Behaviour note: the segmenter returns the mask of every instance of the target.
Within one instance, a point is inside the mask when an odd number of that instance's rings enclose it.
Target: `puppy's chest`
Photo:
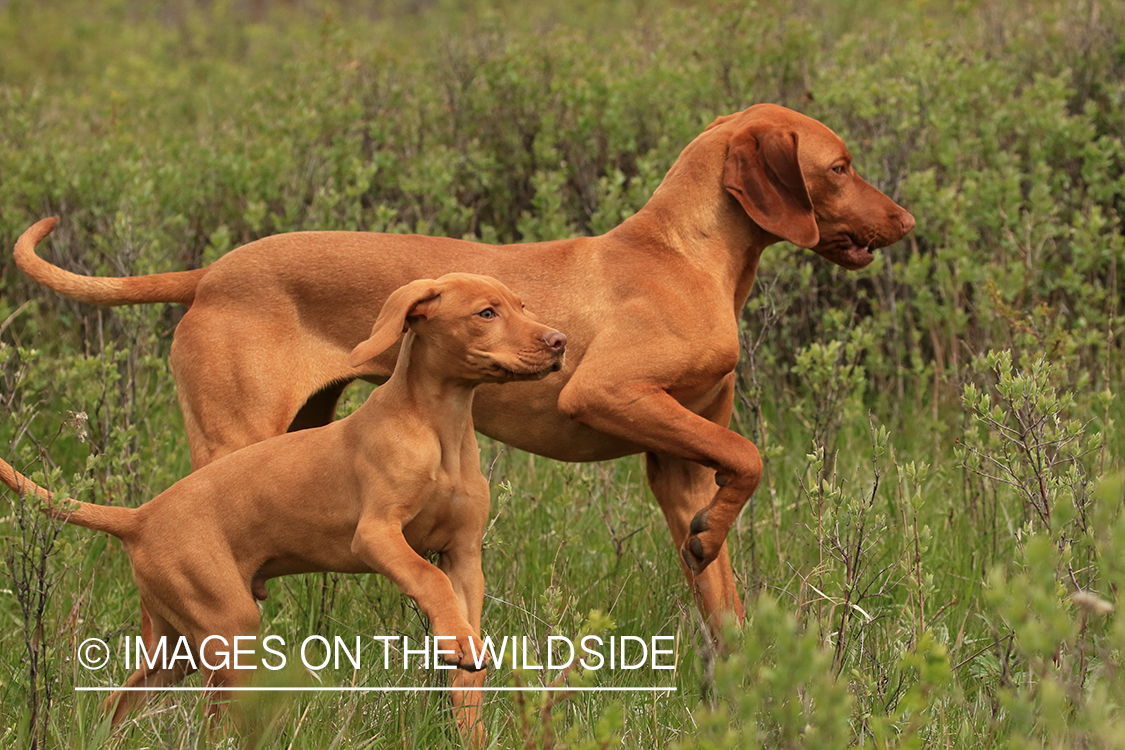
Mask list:
[[[430,482],[417,514],[403,528],[404,536],[411,547],[421,554],[444,551],[455,545],[464,543],[481,534],[488,518],[490,500],[487,482],[478,470],[474,476],[471,472],[465,474],[441,473]]]

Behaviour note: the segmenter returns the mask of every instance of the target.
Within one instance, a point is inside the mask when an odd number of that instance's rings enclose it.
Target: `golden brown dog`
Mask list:
[[[527,316],[518,297],[493,278],[451,273],[436,280],[414,280],[389,296],[368,339],[355,346],[348,359],[357,368],[391,348],[409,326],[392,375],[353,415],[327,426],[278,436],[236,451],[204,466],[137,509],[56,500],[0,460],[0,480],[17,491],[37,493],[54,517],[118,536],[129,555],[141,597],[146,645],[166,636],[175,644],[182,634],[203,663],[221,664],[221,654],[207,653],[259,632],[259,611],[254,598],[266,599],[265,581],[276,576],[312,571],[377,572],[387,576],[427,614],[448,663],[456,664],[454,688],[481,684],[484,674],[469,675],[483,649],[479,634],[484,589],[480,554],[489,512],[489,487],[480,470],[478,448],[471,416],[474,389],[480,384],[539,379],[561,367],[567,337]],[[480,739],[477,712],[480,695],[453,690],[461,730]],[[125,687],[166,685],[183,677],[187,670],[141,667],[129,679]],[[239,683],[242,672],[233,668],[204,669],[206,684],[218,688]],[[142,692],[124,692],[108,699],[117,721]],[[440,554],[437,567],[420,556],[428,552]]]
[[[895,243],[914,227],[914,217],[858,176],[842,139],[813,119],[775,105],[759,105],[717,120],[685,148],[645,208],[603,236],[499,247],[451,239],[367,233],[317,232],[275,235],[243,246],[203,270],[118,279],[90,278],[67,273],[35,256],[33,247],[53,228],[50,218],[31,227],[17,243],[16,261],[32,278],[70,297],[101,306],[166,301],[190,305],[174,336],[172,362],[195,468],[258,440],[332,420],[338,395],[353,378],[385,379],[394,363],[393,351],[354,368],[347,355],[366,333],[367,314],[407,279],[458,270],[487,273],[518,289],[531,307],[569,333],[570,353],[563,377],[502,388],[482,387],[473,405],[477,430],[511,445],[559,460],[592,461],[645,452],[650,485],[662,509],[699,604],[707,618],[725,611],[742,615],[724,539],[760,478],[761,460],[753,443],[726,428],[732,413],[739,319],[764,248],[784,238],[848,269],[858,269],[872,261],[871,249]]]

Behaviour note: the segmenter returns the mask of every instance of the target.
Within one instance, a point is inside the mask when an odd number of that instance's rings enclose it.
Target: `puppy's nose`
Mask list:
[[[551,331],[543,336],[544,343],[551,349],[555,351],[561,351],[565,348],[567,341],[566,335],[558,331]]]

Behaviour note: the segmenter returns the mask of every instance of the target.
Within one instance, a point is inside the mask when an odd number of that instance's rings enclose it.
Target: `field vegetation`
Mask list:
[[[769,100],[821,119],[847,140],[860,173],[917,216],[915,232],[854,274],[784,243],[768,250],[744,315],[735,427],[762,448],[766,476],[728,539],[749,619],[714,659],[638,459],[572,466],[481,441],[495,515],[485,542],[486,633],[526,636],[541,648],[552,634],[675,635],[677,670],[571,673],[572,681],[607,687],[676,686],[677,693],[491,694],[485,706],[495,747],[870,748],[1108,748],[1125,746],[1125,625],[1117,601],[1125,585],[1125,527],[1121,411],[1125,188],[1125,5],[1116,2],[823,0],[561,3],[389,0],[377,3],[0,0],[0,248],[45,215],[62,219],[41,253],[74,272],[115,276],[199,267],[265,234],[311,229],[412,232],[510,243],[605,232],[643,205],[681,149],[715,117]],[[0,455],[44,483],[94,502],[139,505],[187,473],[190,464],[167,358],[180,307],[89,308],[29,282],[0,252]],[[100,697],[74,687],[120,683],[124,669],[90,673],[74,659],[78,643],[140,633],[140,612],[125,553],[102,535],[51,523],[9,492],[0,503],[0,746],[50,748],[211,747],[198,694],[165,694],[116,731],[101,722]],[[430,748],[459,745],[445,697],[438,693],[256,693],[243,702],[246,719],[234,747]],[[264,605],[263,631],[285,637],[426,634],[423,619],[386,579],[326,574],[276,580]],[[275,685],[443,685],[443,672],[289,671],[265,679]],[[559,674],[496,669],[491,685],[541,685]],[[369,390],[354,385],[340,411],[354,409]]]

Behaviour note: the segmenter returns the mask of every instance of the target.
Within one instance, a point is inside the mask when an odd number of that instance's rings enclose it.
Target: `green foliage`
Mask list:
[[[1117,588],[1118,577],[1093,574],[1093,586],[1069,593],[1071,583],[1060,579],[1058,572],[1065,566],[1067,554],[1047,534],[1034,534],[1024,544],[1014,572],[996,568],[990,575],[985,601],[997,617],[997,629],[1010,644],[1004,654],[1002,687],[997,696],[1007,715],[1014,747],[1118,747],[1122,740],[1122,725],[1117,712],[1125,681],[1120,662],[1123,635],[1119,619],[1108,617],[1116,608],[1100,594]],[[1120,477],[1115,477],[1098,493],[1118,507],[1102,507],[1113,516],[1098,544],[1098,554],[1110,559],[1117,551],[1104,543],[1121,534]]]
[[[583,668],[581,661],[572,661],[547,685],[555,690],[540,693],[516,694],[517,713],[514,733],[523,740],[523,746],[551,750],[574,747],[578,750],[592,750],[620,744],[619,732],[624,722],[623,709],[619,702],[609,701],[601,709],[601,714],[593,728],[592,736],[582,737],[589,728],[578,724],[572,725],[563,743],[559,745],[558,736],[564,725],[565,714],[559,712],[580,693],[571,688],[588,688],[595,684],[595,670]],[[605,636],[616,628],[614,621],[599,610],[590,612],[584,625],[572,642],[579,645],[588,636]],[[526,670],[516,670],[513,681],[514,687],[521,688],[535,680],[534,675]]]
[[[1015,369],[1010,351],[991,352],[984,358],[991,373],[996,375],[996,399],[972,383],[965,385],[964,403],[980,428],[966,435],[966,465],[974,471],[1011,487],[1023,502],[1025,523],[1030,531],[1042,529],[1055,534],[1064,548],[1088,539],[1090,497],[1088,459],[1104,446],[1103,434],[1069,415],[1076,409],[1074,396],[1067,392],[1060,393],[1052,383],[1060,378],[1061,369],[1041,353],[1025,372]]]
[[[793,616],[781,610],[772,598],[765,596],[758,599],[755,611],[741,636],[743,647],[716,665],[714,686],[719,702],[718,708],[702,707],[695,714],[697,730],[676,747],[712,750],[743,748],[836,748],[848,745],[852,701],[845,683],[836,679],[831,670],[832,654],[812,631],[801,633]]]
[[[590,630],[676,637],[675,673],[572,672],[570,685],[677,687],[677,693],[488,695],[483,709],[493,747],[1122,747],[1125,624],[1116,613],[1125,575],[1120,413],[1125,177],[1125,5],[1106,2],[791,2],[483,4],[445,0],[371,3],[13,0],[0,4],[0,247],[47,214],[62,220],[41,252],[76,273],[126,275],[197,267],[265,234],[306,229],[419,232],[500,243],[603,233],[642,207],[682,148],[716,116],[770,100],[819,118],[846,139],[860,172],[916,215],[917,229],[856,274],[783,244],[767,250],[742,321],[736,427],[758,443],[767,466],[761,486],[729,538],[736,579],[747,601],[748,625],[727,637],[729,655],[712,659],[664,524],[634,459],[576,467],[481,443],[496,502],[485,546],[485,634],[526,635],[533,644]],[[46,292],[0,259],[0,446],[6,459],[41,482],[95,502],[139,505],[190,468],[167,355],[179,308],[94,309]],[[0,593],[0,745],[7,747],[210,747],[196,697],[163,695],[116,733],[104,724],[98,699],[73,687],[118,682],[122,674],[91,675],[71,659],[78,642],[140,632],[129,562],[117,543],[79,529],[58,530],[9,493],[0,520],[6,575]],[[441,747],[460,743],[442,694],[269,694],[245,701],[244,747]],[[390,583],[373,576],[304,576],[272,582],[262,627],[294,641],[305,635],[425,634],[427,626]],[[488,684],[551,684],[560,674],[494,668]],[[407,672],[402,684],[441,685],[431,674]],[[387,675],[366,670],[345,679],[380,685]],[[278,685],[334,678],[285,672]],[[345,413],[369,392],[356,386],[344,396]]]

